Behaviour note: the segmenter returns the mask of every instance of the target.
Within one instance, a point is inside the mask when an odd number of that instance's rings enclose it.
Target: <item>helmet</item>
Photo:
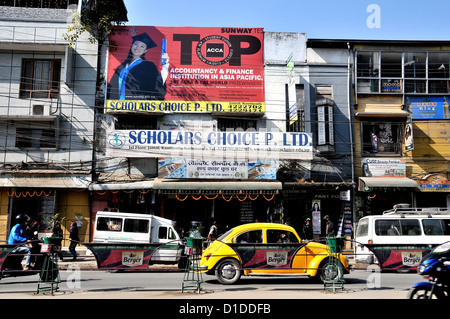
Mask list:
[[[16,223],[22,224],[28,221],[29,220],[29,216],[25,214],[20,214],[16,216]]]

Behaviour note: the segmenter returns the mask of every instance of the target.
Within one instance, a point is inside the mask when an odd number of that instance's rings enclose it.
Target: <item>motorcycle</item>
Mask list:
[[[430,254],[423,258],[417,270],[419,274],[429,281],[426,282],[419,282],[413,285],[408,294],[408,299],[439,299],[450,298],[450,242],[449,242],[435,248]]]
[[[42,251],[42,242],[37,237],[37,231],[34,238],[30,242],[25,245],[30,245],[32,259],[34,259],[34,264],[30,270],[23,270],[22,262],[26,256],[22,253],[11,251],[5,259],[3,264],[1,268],[0,278],[7,277],[11,277],[31,275],[39,273],[42,268],[44,261],[45,255]]]

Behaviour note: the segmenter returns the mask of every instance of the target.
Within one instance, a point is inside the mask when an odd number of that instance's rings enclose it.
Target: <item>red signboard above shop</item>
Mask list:
[[[228,112],[261,113],[265,112],[264,97],[263,28],[225,28],[130,26],[116,28],[109,38],[108,90],[107,94],[106,111],[174,112]]]

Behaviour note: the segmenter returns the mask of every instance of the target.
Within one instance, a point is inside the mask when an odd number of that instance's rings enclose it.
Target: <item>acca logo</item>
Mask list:
[[[196,50],[197,55],[201,61],[207,64],[215,66],[225,64],[232,58],[233,54],[233,50],[231,42],[223,36],[215,35],[210,35],[200,40],[197,45]]]
[[[120,148],[124,146],[126,139],[125,135],[121,134],[122,133],[113,132],[108,135],[108,143],[110,147],[115,148]]]

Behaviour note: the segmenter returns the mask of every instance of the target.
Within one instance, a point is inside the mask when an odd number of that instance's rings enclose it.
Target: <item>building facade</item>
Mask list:
[[[129,26],[118,27],[105,44],[92,43],[86,33],[72,46],[62,38],[79,7],[78,1],[64,1],[57,7],[20,7],[13,1],[0,7],[0,68],[2,76],[0,103],[0,126],[2,131],[0,155],[0,236],[5,241],[17,213],[26,213],[39,222],[41,237],[51,235],[50,222],[56,213],[66,233],[71,221],[78,221],[82,241],[92,241],[96,211],[104,210],[153,214],[174,220],[184,235],[199,224],[206,229],[216,219],[220,232],[244,222],[265,221],[291,224],[302,235],[302,226],[307,218],[312,219],[314,238],[326,236],[324,216],[329,215],[340,234],[351,237],[359,216],[380,213],[398,203],[408,203],[416,207],[449,206],[449,116],[450,45],[446,42],[422,41],[385,41],[308,39],[305,33],[268,32],[258,28],[220,28]],[[138,55],[140,42],[145,46]]]
[[[76,221],[79,227],[81,241],[89,240],[90,202],[88,187],[92,180],[92,162],[97,69],[97,44],[91,43],[84,34],[73,47],[62,38],[78,9],[78,1],[43,2],[33,3],[26,1],[5,1],[0,8],[0,69],[1,77],[0,116],[1,142],[0,159],[1,180],[0,239],[6,241],[10,229],[15,223],[15,216],[21,213],[29,215],[31,219],[39,222],[39,237],[51,235],[53,218],[57,217],[61,222],[67,239],[71,221]],[[69,245],[66,240],[62,245]]]
[[[354,85],[355,99],[355,119],[354,123],[358,193],[356,200],[359,214],[378,214],[398,203],[406,203],[414,207],[449,207],[449,190],[450,128],[449,103],[449,74],[450,48],[448,42],[435,41],[354,41],[353,46],[355,57],[355,81]]]

